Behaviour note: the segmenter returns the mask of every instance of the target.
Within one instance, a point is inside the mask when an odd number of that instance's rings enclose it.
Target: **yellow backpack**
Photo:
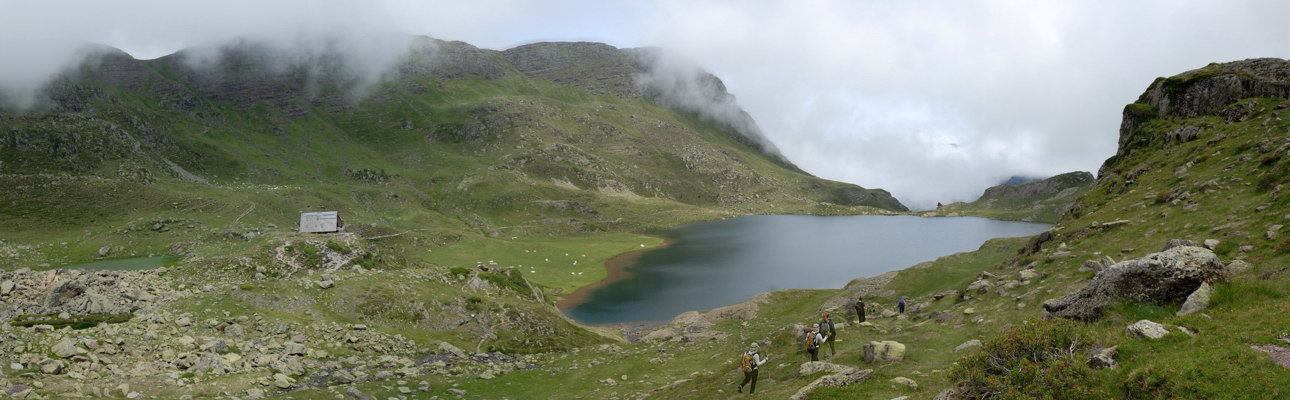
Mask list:
[[[745,352],[742,357],[741,362],[742,369],[745,371],[749,371],[753,368],[752,361],[752,353],[748,352]]]

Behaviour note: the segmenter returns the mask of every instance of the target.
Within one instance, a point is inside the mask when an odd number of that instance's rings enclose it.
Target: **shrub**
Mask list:
[[[1153,399],[1170,398],[1173,391],[1173,384],[1168,375],[1160,373],[1153,368],[1146,368],[1132,371],[1120,385],[1121,393],[1128,399]]]
[[[1083,364],[1083,356],[1090,342],[1082,326],[1077,322],[1063,319],[1045,320],[1036,319],[1008,329],[982,346],[982,351],[964,357],[954,368],[951,377],[962,382],[965,397],[980,399],[1021,399],[1034,398],[1057,399],[1084,399],[1096,397],[1088,384],[1089,368]]]

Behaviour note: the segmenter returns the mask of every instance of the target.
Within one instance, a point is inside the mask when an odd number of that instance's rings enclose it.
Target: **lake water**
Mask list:
[[[564,311],[578,322],[590,324],[667,320],[685,311],[710,309],[743,301],[761,292],[795,288],[840,288],[855,278],[876,275],[958,252],[977,250],[989,238],[1031,236],[1048,229],[1049,224],[998,221],[973,217],[855,216],[832,216],[771,215],[742,217],[689,224],[659,234],[675,240],[671,246],[644,253],[628,271],[632,277],[605,285],[589,293],[585,301]]]

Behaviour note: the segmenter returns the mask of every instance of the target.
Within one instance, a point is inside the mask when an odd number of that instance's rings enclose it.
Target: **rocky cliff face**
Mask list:
[[[1105,174],[1116,160],[1137,148],[1155,139],[1140,134],[1140,128],[1152,119],[1170,117],[1189,118],[1206,115],[1223,116],[1229,123],[1241,121],[1256,110],[1240,105],[1233,105],[1237,100],[1257,97],[1280,98],[1290,98],[1290,61],[1272,58],[1262,58],[1223,63],[1216,63],[1168,78],[1157,78],[1135,102],[1125,107],[1119,134],[1119,146],[1115,157],[1110,158],[1099,170],[1099,177]],[[1185,139],[1196,135],[1180,131],[1172,134],[1172,139]]]

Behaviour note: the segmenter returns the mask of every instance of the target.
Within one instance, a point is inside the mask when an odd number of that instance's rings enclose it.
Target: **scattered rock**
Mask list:
[[[319,288],[324,289],[329,289],[333,287],[334,287],[334,282],[330,280],[319,280],[321,281],[316,281],[315,283]]]
[[[1181,308],[1176,314],[1178,316],[1184,316],[1195,312],[1207,308],[1213,294],[1213,288],[1208,282],[1204,282],[1192,293],[1188,296]]]
[[[446,391],[450,394],[459,396],[463,396],[467,394],[468,393],[464,390],[455,388],[451,388]]]
[[[1177,247],[1187,246],[1194,247],[1200,247],[1201,245],[1192,240],[1180,239],[1169,239],[1166,243],[1162,251],[1165,251]]]
[[[272,376],[274,380],[272,384],[276,387],[283,389],[289,389],[295,384],[295,380],[288,376],[281,373],[277,373]]]
[[[1054,316],[1082,320],[1090,320],[1100,315],[1101,310],[1117,298],[1160,304],[1182,301],[1204,282],[1222,276],[1223,265],[1211,250],[1193,246],[1179,246],[1138,259],[1127,260],[1117,263],[1098,273],[1088,285],[1059,298],[1045,301],[1043,307]]]
[[[374,400],[375,398],[362,392],[358,388],[351,386],[346,390],[346,394],[349,398],[357,400]],[[466,394],[462,390],[460,394],[454,393],[460,396]],[[452,393],[452,391],[457,389],[450,389],[449,392]]]
[[[1207,239],[1203,241],[1203,246],[1208,249],[1211,250],[1215,250],[1216,248],[1220,243],[1220,241],[1215,239]]]
[[[469,355],[465,351],[449,343],[440,341],[438,345],[440,352],[449,353],[453,355],[458,358],[465,358]]]
[[[175,324],[180,327],[187,327],[192,325],[192,320],[188,317],[184,316],[186,317],[182,317],[175,320]]]
[[[962,391],[959,387],[955,386],[943,390],[936,395],[933,400],[956,400],[961,397]]]
[[[845,369],[840,372],[822,377],[800,389],[788,399],[793,400],[802,400],[808,398],[811,392],[820,386],[842,387],[857,383],[862,382],[868,378],[873,370],[861,370],[856,368],[841,366]]]
[[[1141,320],[1128,326],[1126,330],[1128,333],[1142,338],[1159,339],[1163,337],[1168,333],[1168,329],[1162,324],[1147,320]]]
[[[1117,352],[1117,346],[1112,346],[1112,347],[1096,349],[1092,351],[1087,363],[1090,368],[1097,369],[1113,369],[1117,364],[1114,357]]]
[[[1249,263],[1243,260],[1233,260],[1226,263],[1224,270],[1225,275],[1229,276],[1242,273],[1251,269],[1252,267]]]
[[[13,292],[16,286],[14,282],[9,280],[4,280],[6,281],[0,282],[0,295],[6,296]]]
[[[876,361],[902,361],[906,350],[906,345],[893,341],[872,341],[863,346],[864,352],[864,360],[868,363],[872,363]]]
[[[904,377],[896,377],[889,380],[893,384],[906,386],[914,390],[918,389],[918,384],[914,380]]]
[[[967,292],[977,292],[983,294],[988,292],[988,291],[993,285],[989,280],[983,279],[978,279],[970,284],[965,290]]]
[[[1024,283],[1027,283],[1039,277],[1039,275],[1037,271],[1033,269],[1024,269],[1018,273],[1019,280]]]
[[[955,348],[955,352],[957,352],[976,347],[982,346],[982,341],[975,339],[963,343]]]
[[[76,355],[83,354],[84,350],[76,346],[74,341],[70,338],[64,338],[50,349],[58,357],[66,359]]]
[[[945,297],[957,297],[958,292],[953,290],[944,290],[933,294],[933,300],[939,300]]]

